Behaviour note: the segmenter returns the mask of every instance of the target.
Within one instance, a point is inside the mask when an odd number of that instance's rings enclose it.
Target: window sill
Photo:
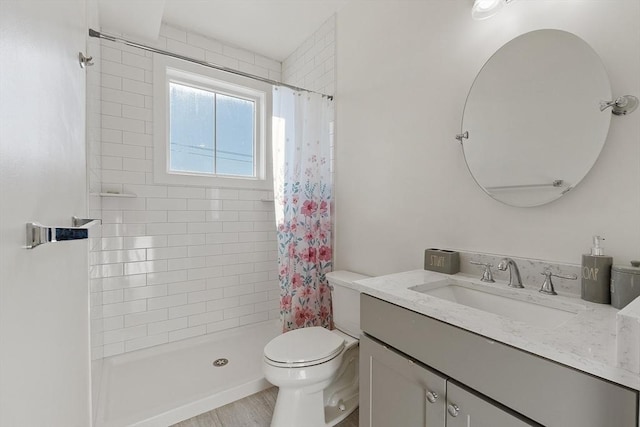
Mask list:
[[[271,179],[257,179],[233,177],[205,176],[200,175],[176,174],[165,173],[163,174],[154,174],[154,183],[159,184],[205,187],[214,188],[254,189],[263,190],[273,190],[273,183]]]

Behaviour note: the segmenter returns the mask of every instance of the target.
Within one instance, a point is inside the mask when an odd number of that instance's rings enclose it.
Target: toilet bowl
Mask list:
[[[358,360],[359,356],[358,337],[360,333],[359,324],[359,292],[352,287],[351,282],[367,277],[355,273],[339,271],[327,274],[332,291],[335,330],[330,331],[321,327],[304,328],[288,332],[275,338],[264,347],[263,371],[267,380],[279,388],[277,399],[271,424],[272,427],[328,427],[333,426],[343,420],[358,407]]]

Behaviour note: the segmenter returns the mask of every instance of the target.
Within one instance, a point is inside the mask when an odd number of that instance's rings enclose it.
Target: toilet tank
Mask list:
[[[328,281],[332,288],[332,296],[333,318],[335,328],[356,338],[361,334],[360,323],[360,293],[354,286],[352,282],[363,279],[368,278],[367,276],[347,271],[335,271],[327,274]]]

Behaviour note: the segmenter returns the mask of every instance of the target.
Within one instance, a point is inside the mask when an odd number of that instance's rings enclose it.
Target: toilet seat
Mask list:
[[[311,327],[294,330],[281,335],[275,338],[265,346],[264,351],[265,361],[269,364],[276,367],[291,368],[298,368],[316,365],[327,362],[340,354],[345,347],[345,340],[337,334],[321,327]]]

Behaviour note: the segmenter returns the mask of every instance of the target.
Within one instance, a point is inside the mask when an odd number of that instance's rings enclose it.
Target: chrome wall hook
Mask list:
[[[612,114],[617,115],[625,115],[630,113],[634,111],[638,106],[639,102],[638,98],[632,95],[625,95],[619,97],[612,101],[601,101],[600,106],[600,111],[603,111],[610,107],[612,108]]]
[[[467,131],[463,132],[465,133],[456,134],[455,139],[462,144],[463,140],[464,139],[468,139],[469,137],[469,132]]]
[[[91,61],[93,61],[93,57],[89,56],[90,57],[87,57],[81,52],[78,53],[78,58],[80,66],[80,67],[84,69],[88,66],[92,66],[95,64]]]

